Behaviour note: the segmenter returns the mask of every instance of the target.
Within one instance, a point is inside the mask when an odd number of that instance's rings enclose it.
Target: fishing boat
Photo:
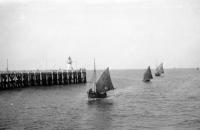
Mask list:
[[[156,66],[156,71],[155,76],[159,76],[164,73],[163,64],[162,62],[157,68]]]
[[[112,90],[114,90],[114,86],[113,85],[110,77],[109,68],[106,68],[99,78],[100,79],[96,80],[96,73],[95,60],[94,62],[94,70],[92,79],[93,85],[93,87],[89,89],[88,93],[87,91],[88,97],[89,98],[105,98],[107,97],[107,93],[105,92]]]
[[[152,78],[153,80],[153,78],[150,67],[149,65],[148,67],[144,74],[143,81],[145,82],[149,82]]]
[[[161,74],[159,71],[159,67],[156,67],[156,71],[155,76],[160,76]]]

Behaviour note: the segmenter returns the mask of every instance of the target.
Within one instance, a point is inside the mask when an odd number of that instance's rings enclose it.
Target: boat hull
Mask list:
[[[155,73],[155,76],[160,76],[160,73]]]
[[[143,80],[143,82],[150,82],[150,79],[145,79],[147,80]]]
[[[88,98],[106,98],[107,96],[107,94],[106,93],[102,94],[95,92],[88,92]]]

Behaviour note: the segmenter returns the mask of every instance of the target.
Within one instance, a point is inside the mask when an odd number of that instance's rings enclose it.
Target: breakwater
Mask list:
[[[0,90],[6,89],[10,89],[26,87],[33,86],[42,86],[61,85],[65,85],[76,84],[85,83],[87,82],[86,77],[86,71],[85,69],[81,69],[79,70],[75,70],[71,71],[65,70],[61,70],[43,71],[38,71],[40,70],[34,71],[14,71],[4,72],[0,72]]]

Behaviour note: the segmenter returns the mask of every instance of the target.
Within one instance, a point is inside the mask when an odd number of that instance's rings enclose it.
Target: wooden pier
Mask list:
[[[12,89],[25,87],[34,86],[44,86],[63,85],[78,84],[85,83],[87,82],[86,77],[86,71],[85,69],[81,69],[79,70],[75,70],[71,71],[65,70],[61,70],[43,71],[14,71],[4,72],[0,72],[0,90],[8,89]]]

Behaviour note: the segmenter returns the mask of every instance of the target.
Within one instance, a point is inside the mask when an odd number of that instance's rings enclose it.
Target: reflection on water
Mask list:
[[[110,108],[113,104],[112,100],[106,99],[107,98],[103,99],[93,99],[95,100],[91,99],[90,98],[87,102],[89,107],[90,106],[93,107],[94,106],[100,108]]]
[[[87,109],[90,114],[89,115],[89,119],[93,119],[92,120],[88,120],[88,122],[86,122],[92,126],[92,128],[101,129],[103,128],[108,129],[110,128],[112,123],[111,124],[112,119],[111,116],[111,112],[113,107],[113,103],[112,100],[102,99],[99,99],[95,100],[88,100],[88,105]]]
[[[196,129],[200,128],[199,114],[200,112],[200,90],[199,86],[200,82],[200,73],[192,70],[167,70],[164,76],[160,78],[156,77],[149,83],[142,83],[143,71],[139,70],[111,71],[111,75],[115,88],[114,92],[108,93],[109,97],[105,99],[93,100],[88,100],[86,90],[92,84],[81,85],[41,87],[27,88],[8,91],[0,91],[0,129],[71,129],[77,130],[108,129],[114,130],[117,129],[184,129]]]

